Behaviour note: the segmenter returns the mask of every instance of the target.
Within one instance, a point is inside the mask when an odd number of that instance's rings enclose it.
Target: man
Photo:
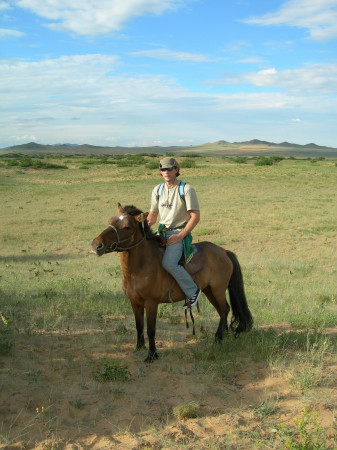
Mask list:
[[[200,209],[196,193],[191,185],[183,183],[184,195],[181,195],[181,188],[179,189],[181,182],[177,178],[179,175],[179,164],[174,158],[166,157],[160,161],[160,172],[165,184],[156,186],[152,191],[151,206],[147,221],[150,226],[155,223],[159,214],[160,220],[160,225],[158,230],[166,241],[166,248],[162,262],[163,267],[172,275],[186,295],[185,308],[196,305],[201,292],[187,271],[178,263],[183,253],[187,254],[187,248],[191,243],[191,232],[200,220]]]

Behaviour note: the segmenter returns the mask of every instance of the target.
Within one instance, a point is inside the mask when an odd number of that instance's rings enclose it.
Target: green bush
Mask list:
[[[173,410],[173,414],[177,419],[181,420],[185,420],[199,417],[200,415],[199,406],[197,403],[191,402],[192,403],[177,405]]]
[[[180,168],[196,168],[196,162],[192,159],[187,159],[183,160],[180,164]]]
[[[280,162],[285,159],[284,157],[280,156],[271,156],[270,158],[273,162],[273,164],[276,164]]]
[[[19,160],[17,159],[12,159],[8,161],[7,162],[7,167],[14,167],[19,165]]]
[[[254,165],[257,166],[268,166],[273,165],[273,161],[272,158],[267,157],[263,156],[259,156],[255,162]]]
[[[234,162],[238,164],[247,164],[247,158],[245,157],[237,157],[233,159],[233,163]]]
[[[117,163],[118,167],[130,167],[142,165],[147,163],[146,159],[142,156],[138,155],[133,155],[131,156],[124,157],[124,159],[121,159],[117,160]]]
[[[7,167],[17,166],[22,169],[30,168],[35,169],[65,169],[69,168],[65,165],[61,165],[42,161],[41,158],[36,158],[25,157],[21,158],[14,159],[7,161]]]
[[[126,365],[122,363],[119,359],[114,360],[110,360],[104,357],[99,360],[99,365],[94,372],[93,375],[94,380],[99,382],[114,381],[120,381],[124,382],[129,380],[132,377]]]
[[[157,162],[150,162],[148,163],[147,163],[145,167],[148,169],[154,170],[155,169],[159,169],[159,166]]]

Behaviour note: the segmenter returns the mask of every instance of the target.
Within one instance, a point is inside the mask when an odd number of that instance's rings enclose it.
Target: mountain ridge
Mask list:
[[[337,157],[337,148],[318,145],[314,143],[309,143],[304,145],[286,142],[276,143],[257,139],[253,139],[248,141],[234,142],[229,142],[225,140],[221,140],[193,146],[145,146],[143,147],[103,146],[87,144],[40,144],[35,142],[31,142],[0,149],[1,154],[10,153],[27,155],[31,155],[44,153],[49,154],[79,155],[126,154],[152,153],[161,154],[169,153],[176,154],[200,154],[216,156],[233,156],[237,155],[244,156],[272,155],[297,156],[301,157],[312,156]]]

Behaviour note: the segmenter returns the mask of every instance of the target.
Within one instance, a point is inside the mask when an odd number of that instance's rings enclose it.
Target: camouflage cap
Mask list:
[[[177,161],[174,158],[170,157],[166,157],[160,160],[160,166],[159,164],[160,169],[170,169],[174,168],[174,167],[179,169],[179,165]]]

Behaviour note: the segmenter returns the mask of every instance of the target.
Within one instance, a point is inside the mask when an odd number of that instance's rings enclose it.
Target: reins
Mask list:
[[[146,238],[146,236],[144,226],[144,215],[145,214],[141,213],[141,219],[143,235],[142,239],[136,243],[128,247],[121,247],[118,245],[131,239],[133,240],[137,230],[135,230],[131,237],[121,240],[119,235],[118,233],[118,229],[114,226],[109,224],[108,227],[112,228],[116,233],[117,238],[117,242],[116,242],[108,247],[109,250],[114,251],[118,250],[125,251],[129,250],[141,244]]]

